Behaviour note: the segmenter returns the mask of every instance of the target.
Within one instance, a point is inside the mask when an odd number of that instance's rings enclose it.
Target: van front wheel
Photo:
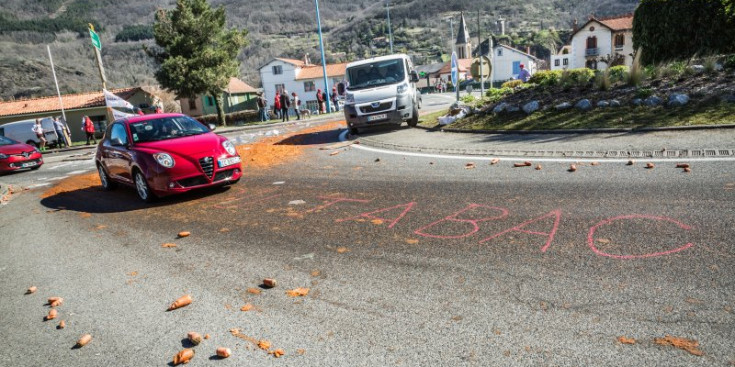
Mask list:
[[[418,109],[416,104],[415,103],[412,112],[412,116],[410,120],[408,121],[408,125],[411,127],[416,127],[419,121],[419,114]]]

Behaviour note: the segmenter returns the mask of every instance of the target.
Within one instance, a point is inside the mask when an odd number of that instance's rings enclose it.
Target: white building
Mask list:
[[[264,94],[271,108],[275,99],[276,92],[284,89],[290,93],[295,92],[302,102],[302,107],[314,111],[318,110],[316,95],[318,88],[324,92],[323,69],[322,65],[316,65],[300,60],[276,58],[259,68]],[[332,94],[332,88],[345,81],[345,75],[346,63],[327,65],[327,72],[329,93]]]
[[[518,78],[520,71],[520,65],[524,65],[524,68],[532,75],[536,72],[539,59],[527,53],[506,45],[498,44],[493,47],[493,54],[491,59],[493,64],[493,82],[500,82]]]
[[[632,65],[634,52],[632,38],[633,14],[606,18],[592,18],[572,34],[570,44],[562,48],[558,54],[551,57],[550,66],[552,70],[570,69],[588,67],[586,68],[603,70],[613,65]]]

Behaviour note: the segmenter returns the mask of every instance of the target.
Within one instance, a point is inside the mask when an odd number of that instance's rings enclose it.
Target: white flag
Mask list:
[[[114,120],[116,120],[123,119],[127,117],[135,116],[137,115],[133,114],[122,112],[111,108]]]
[[[112,107],[125,108],[134,109],[133,105],[120,97],[104,89],[104,94],[107,107]]]

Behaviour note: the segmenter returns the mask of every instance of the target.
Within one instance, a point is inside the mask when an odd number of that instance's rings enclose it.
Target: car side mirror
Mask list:
[[[114,146],[125,146],[126,144],[119,138],[112,138],[111,141],[111,145]]]
[[[216,129],[216,125],[214,124],[208,124],[209,129],[212,131],[214,131]]]
[[[417,72],[415,71],[411,71],[410,75],[411,77],[411,82],[415,83],[418,82],[419,82],[419,76]]]

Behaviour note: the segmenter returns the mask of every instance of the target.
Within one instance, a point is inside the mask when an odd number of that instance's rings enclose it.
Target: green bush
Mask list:
[[[629,68],[623,65],[621,66],[614,66],[608,69],[609,74],[609,78],[612,83],[619,83],[628,80]]]
[[[653,90],[650,88],[641,88],[637,90],[635,95],[637,99],[638,98],[644,99],[649,97],[653,95]]]
[[[724,67],[728,69],[735,69],[735,55],[733,55],[726,58],[723,64]]]
[[[115,38],[115,42],[138,41],[150,39],[154,39],[153,31],[153,27],[150,25],[125,25],[121,31],[117,34]]]
[[[539,71],[532,75],[528,82],[542,86],[553,86],[559,84],[562,75],[562,71],[558,70],[547,70],[543,71]]]
[[[660,67],[660,73],[661,77],[666,78],[678,78],[682,76],[687,68],[687,64],[681,61],[672,62],[667,64]]]
[[[524,84],[523,81],[519,80],[511,80],[502,84],[501,88],[515,88],[523,85]]]
[[[610,76],[610,68],[600,71],[596,74],[594,83],[596,88],[603,91],[606,91],[610,89],[612,85],[612,82]]]
[[[471,104],[476,101],[476,99],[473,95],[469,94],[461,97],[460,96],[460,101],[466,104]]]
[[[252,110],[245,110],[224,115],[228,126],[239,125],[246,123],[259,121],[259,115],[258,111]],[[218,125],[218,117],[215,113],[210,115],[206,115],[194,118],[205,125],[210,124]]]
[[[498,89],[494,88],[495,89],[491,89],[487,90],[486,94],[487,100],[490,103],[494,103],[500,100],[506,96],[513,93],[513,89],[509,88],[502,88]]]

